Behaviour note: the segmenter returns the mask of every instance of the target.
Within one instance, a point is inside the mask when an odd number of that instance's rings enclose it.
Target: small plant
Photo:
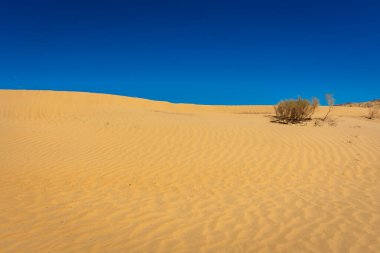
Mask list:
[[[314,122],[314,127],[321,127],[323,124],[321,120],[320,119],[316,119]]]
[[[379,114],[379,108],[374,106],[370,106],[369,108],[368,106],[368,113],[367,117],[368,119],[372,119],[376,118]]]
[[[333,109],[335,103],[335,99],[334,99],[332,94],[327,94],[326,93],[325,98],[327,102],[329,107],[328,111],[325,116],[322,120],[325,121],[330,113]]]
[[[336,120],[331,118],[328,118],[327,120],[328,126],[336,126],[337,124]]]
[[[321,127],[325,125],[327,123],[328,126],[337,126],[337,122],[336,119],[330,118],[331,117],[327,118],[324,122],[322,119],[318,118],[314,120],[314,125],[312,126],[317,127]]]
[[[307,120],[312,116],[319,104],[318,99],[314,98],[310,102],[309,100],[298,97],[298,99],[294,99],[284,100],[280,102],[274,107],[277,120],[286,124],[291,123],[298,123]]]

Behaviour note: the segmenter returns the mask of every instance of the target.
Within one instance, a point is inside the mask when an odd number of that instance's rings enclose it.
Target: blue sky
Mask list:
[[[222,1],[194,0],[190,1],[130,0],[121,1],[109,0],[105,1],[11,0],[0,0],[0,89],[42,89],[84,91],[116,94],[176,102],[210,104],[275,104],[279,99],[301,96],[308,98],[316,96],[322,99],[324,94],[329,92],[334,94],[338,103],[370,100],[380,97],[380,1],[333,1],[315,0],[293,1]]]

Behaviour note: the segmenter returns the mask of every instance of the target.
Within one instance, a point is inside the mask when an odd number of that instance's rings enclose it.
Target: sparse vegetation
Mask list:
[[[337,124],[336,119],[330,118],[329,117],[326,121],[329,127],[330,126],[336,126]]]
[[[284,100],[280,102],[274,107],[277,121],[288,124],[289,123],[298,123],[304,121],[309,120],[319,105],[318,99],[314,98],[310,101],[309,100],[298,97],[298,99],[294,99]]]
[[[379,116],[379,108],[374,106],[370,106],[369,108],[368,106],[368,111],[367,118],[369,119],[373,119]]]
[[[329,107],[328,111],[325,116],[322,120],[325,121],[330,113],[333,109],[335,102],[335,100],[332,94],[326,94],[325,97]]]
[[[314,120],[314,127],[321,127],[325,125],[327,123],[328,126],[337,126],[337,124],[336,119],[334,119],[330,117],[328,118],[324,121],[322,119],[318,118]]]
[[[321,120],[319,119],[315,119],[314,123],[314,127],[319,127],[323,126],[323,124]]]

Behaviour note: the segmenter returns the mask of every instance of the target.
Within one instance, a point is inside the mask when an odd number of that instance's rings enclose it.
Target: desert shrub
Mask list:
[[[309,119],[315,111],[319,104],[318,99],[314,98],[310,102],[309,100],[298,97],[298,99],[292,99],[280,101],[275,107],[275,112],[277,120],[281,122],[288,123],[296,123],[304,121]]]
[[[369,119],[373,119],[377,117],[378,117],[379,113],[379,108],[374,106],[370,106],[369,108],[368,106],[368,111],[367,118]]]
[[[332,94],[327,94],[326,93],[325,98],[327,102],[329,107],[328,110],[328,111],[323,119],[323,121],[325,121],[330,113],[333,109],[335,102],[335,100]]]

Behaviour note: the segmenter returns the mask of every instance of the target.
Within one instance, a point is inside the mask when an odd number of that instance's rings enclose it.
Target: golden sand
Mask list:
[[[208,106],[177,104],[102,94],[42,91],[14,91],[2,90],[0,94],[0,252],[212,252],[361,252],[380,252],[380,120],[365,120],[366,108],[336,107],[332,114],[337,126],[285,125],[270,122],[271,106]],[[320,108],[315,117],[322,115],[326,108]]]

